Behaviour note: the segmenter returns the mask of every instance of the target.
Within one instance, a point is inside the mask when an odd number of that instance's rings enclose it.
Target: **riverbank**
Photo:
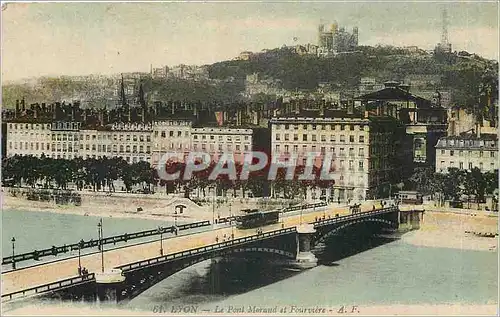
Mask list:
[[[20,197],[13,197],[4,192],[2,196],[2,210],[17,211],[45,212],[63,214],[72,214],[84,216],[114,217],[119,218],[136,218],[153,220],[174,221],[175,218],[195,221],[200,220],[206,220],[210,218],[205,209],[197,210],[190,210],[181,214],[175,214],[175,208],[171,205],[173,198],[166,197],[157,199],[117,196],[91,195],[87,194],[82,196],[82,203],[80,206],[70,205],[60,205],[50,202],[34,201],[30,201]]]
[[[498,237],[491,238],[479,236],[469,232],[486,233],[498,234],[498,216],[489,213],[472,211],[469,213],[458,213],[451,211],[426,211],[421,222],[421,226],[419,230],[413,231],[402,236],[403,241],[418,246],[449,248],[497,252],[498,246]]]
[[[4,190],[1,198],[2,210],[13,211],[21,211],[44,212],[63,214],[71,214],[85,216],[90,216],[124,218],[135,218],[151,220],[174,221],[176,217],[179,220],[183,220],[192,222],[197,221],[210,220],[221,217],[227,217],[236,213],[245,208],[259,208],[256,199],[235,199],[231,202],[212,204],[206,203],[200,206],[188,199],[170,195],[159,194],[151,195],[116,193],[111,194],[107,193],[81,192],[82,202],[80,206],[70,205],[61,205],[50,202],[28,200],[24,197],[14,197]],[[175,207],[180,204],[185,206],[182,213]]]

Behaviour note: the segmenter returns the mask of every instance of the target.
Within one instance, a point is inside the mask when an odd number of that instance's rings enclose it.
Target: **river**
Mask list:
[[[183,305],[193,305],[201,312],[206,309],[213,313],[215,309],[224,309],[244,307],[246,314],[250,306],[267,307],[279,306],[320,307],[334,308],[358,306],[362,313],[363,306],[375,305],[450,304],[455,303],[477,305],[496,304],[498,295],[498,261],[496,252],[477,251],[443,248],[419,247],[408,243],[403,239],[392,239],[373,238],[358,245],[343,244],[336,247],[330,246],[323,256],[335,260],[328,265],[321,265],[303,272],[288,271],[273,264],[265,258],[249,261],[239,258],[214,264],[210,261],[200,263],[176,274],[155,285],[131,301],[121,304],[119,310],[155,313],[160,309],[171,314],[172,306]],[[23,239],[37,238],[30,247],[74,242],[79,238],[95,236],[97,218],[47,213],[3,212],[2,216],[3,224],[3,251],[9,250],[9,238],[20,229],[26,234],[26,238],[17,237],[21,247]],[[112,218],[104,220],[110,234],[155,228],[159,225],[157,221]],[[360,249],[359,245],[368,243],[375,247],[365,250]],[[356,252],[337,252],[341,249],[356,249]]]

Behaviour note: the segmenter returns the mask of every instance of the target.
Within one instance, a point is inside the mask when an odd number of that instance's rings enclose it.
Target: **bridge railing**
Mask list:
[[[324,207],[328,205],[326,202],[318,202],[320,203],[315,203],[296,206],[288,207],[281,209],[277,209],[273,211],[279,211],[283,213],[291,212],[300,210],[317,208]],[[236,219],[238,217],[234,216],[232,216],[228,217],[220,218],[216,219],[216,223],[220,224],[229,222]]]
[[[80,249],[84,249],[99,246],[99,240],[94,240],[92,239],[88,241],[84,241],[81,245],[78,243],[60,246],[54,246],[50,248],[39,250],[35,250],[31,252],[5,257],[2,260],[2,265],[9,264],[15,261],[16,263],[33,259],[37,260],[41,257],[50,256],[55,256],[59,254]],[[128,234],[128,233],[113,236],[102,239],[102,243],[103,245],[120,242],[126,242],[130,240],[151,236],[157,235],[161,234],[158,229],[141,231]],[[212,225],[209,220],[197,222],[177,225],[179,231]],[[175,225],[170,227],[167,227],[163,233],[175,233]]]
[[[396,206],[392,206],[384,208],[378,209],[377,209],[365,212],[361,212],[347,215],[338,217],[324,219],[320,219],[312,223],[316,226],[319,226],[347,220],[361,218],[372,215],[377,215],[392,212],[399,211],[399,208]]]
[[[296,206],[287,207],[281,210],[283,213],[297,211],[297,210],[301,210],[315,208],[324,207],[328,205],[326,202],[318,202],[320,203],[315,203],[302,205]]]
[[[244,237],[205,246],[175,253],[164,256],[149,259],[128,264],[116,267],[125,272],[142,268],[163,263],[180,258],[185,258],[197,254],[202,254],[208,252],[220,251],[228,247],[236,246],[250,242],[291,233],[296,232],[296,227],[291,228],[286,228]]]
[[[36,295],[66,288],[76,285],[93,281],[95,278],[94,273],[89,274],[66,279],[26,289],[2,295],[2,301],[7,301],[18,298],[22,298],[27,296]]]

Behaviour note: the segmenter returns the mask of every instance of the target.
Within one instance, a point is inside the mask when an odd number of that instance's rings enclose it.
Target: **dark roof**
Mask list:
[[[412,94],[402,89],[398,88],[386,88],[354,98],[356,100],[371,101],[375,100],[398,101],[413,101],[418,102],[425,103],[430,101],[426,99]]]
[[[496,134],[491,134],[481,133],[479,139],[475,133],[462,133],[461,135],[457,136],[449,136],[443,137],[440,139],[445,140],[486,140],[484,141],[493,140],[498,140],[498,135]]]

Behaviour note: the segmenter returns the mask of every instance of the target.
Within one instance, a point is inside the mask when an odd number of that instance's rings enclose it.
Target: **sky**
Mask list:
[[[114,74],[122,72],[149,71],[151,63],[156,68],[164,65],[191,64],[201,65],[234,58],[242,51],[256,51],[288,45],[312,43],[317,45],[317,28],[319,23],[336,23],[350,30],[358,25],[360,45],[373,45],[418,46],[424,49],[432,49],[441,38],[442,22],[441,16],[443,6],[448,10],[448,36],[454,50],[465,50],[492,59],[498,59],[499,36],[498,17],[499,10],[496,2],[463,2],[459,3],[411,2],[260,2],[207,2],[171,2],[127,3],[112,2],[90,3],[2,3],[2,32],[2,81],[9,81],[39,76],[102,74]]]

